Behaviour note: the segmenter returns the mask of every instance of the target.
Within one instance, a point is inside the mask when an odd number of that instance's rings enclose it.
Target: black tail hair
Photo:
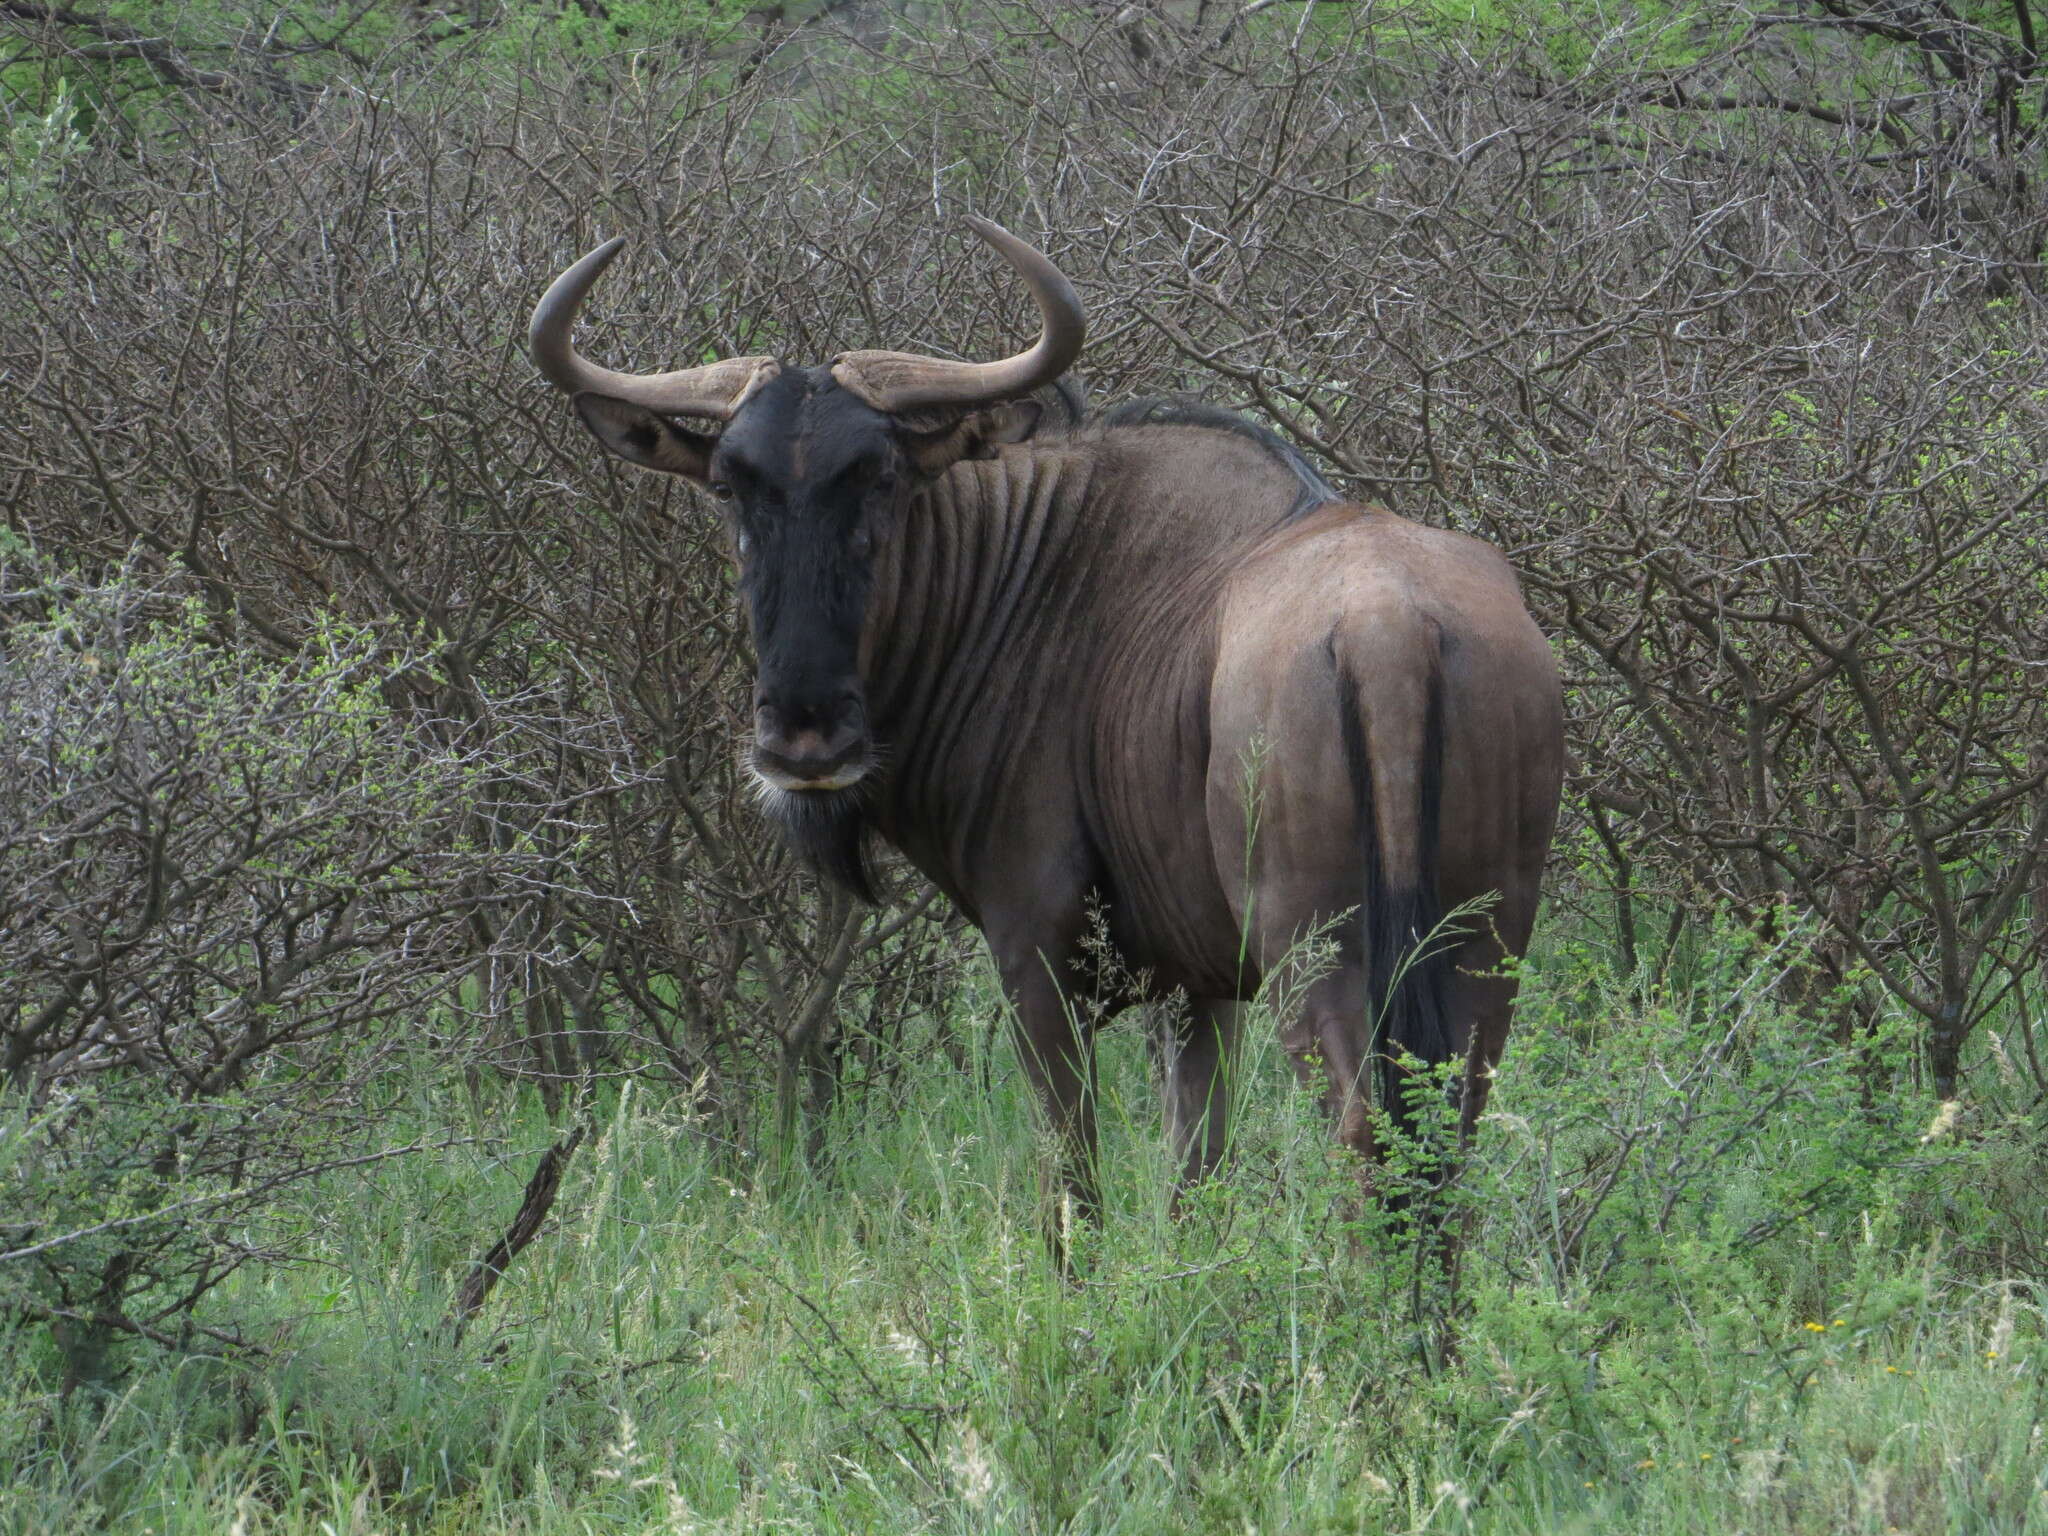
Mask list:
[[[1434,655],[1430,657],[1417,805],[1417,866],[1412,881],[1390,882],[1383,857],[1377,813],[1378,791],[1353,680],[1339,672],[1339,701],[1345,751],[1358,817],[1364,869],[1362,915],[1369,1008],[1373,1011],[1370,1056],[1376,1065],[1378,1103],[1403,1127],[1410,1121],[1404,1091],[1408,1080],[1394,1058],[1403,1051],[1434,1067],[1449,1059],[1454,1049],[1448,1004],[1452,944],[1435,931],[1443,916],[1438,890],[1443,748],[1441,675]]]

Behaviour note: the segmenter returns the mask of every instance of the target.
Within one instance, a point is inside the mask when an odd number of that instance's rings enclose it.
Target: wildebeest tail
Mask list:
[[[1371,1058],[1376,1064],[1379,1102],[1402,1124],[1408,1118],[1398,1057],[1405,1052],[1433,1067],[1451,1058],[1454,1044],[1448,1008],[1452,945],[1436,930],[1443,916],[1438,890],[1443,750],[1443,681],[1432,657],[1416,749],[1420,752],[1413,804],[1388,804],[1385,783],[1373,756],[1367,722],[1361,717],[1357,679],[1341,677],[1339,691],[1345,751],[1357,811],[1364,877],[1362,916],[1369,1005],[1372,1011]],[[1390,849],[1386,828],[1413,831],[1412,840],[1396,837]]]

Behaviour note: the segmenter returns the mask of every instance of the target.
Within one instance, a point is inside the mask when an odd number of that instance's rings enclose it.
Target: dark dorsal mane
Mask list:
[[[1082,430],[1109,433],[1120,429],[1144,426],[1172,426],[1227,433],[1255,445],[1294,474],[1300,489],[1284,520],[1291,521],[1323,505],[1345,500],[1301,451],[1270,428],[1224,408],[1192,397],[1142,397],[1119,404],[1088,419]]]

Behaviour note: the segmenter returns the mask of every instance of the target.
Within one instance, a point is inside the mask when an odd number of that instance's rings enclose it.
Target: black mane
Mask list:
[[[1087,420],[1086,428],[1106,432],[1147,425],[1181,426],[1227,433],[1252,443],[1293,473],[1301,488],[1286,515],[1289,521],[1326,504],[1344,500],[1301,451],[1266,426],[1223,408],[1192,397],[1141,397],[1113,407]]]
[[[881,902],[874,863],[874,830],[860,789],[831,791],[772,791],[762,794],[763,810],[781,832],[788,848],[819,877],[846,890],[867,906]]]

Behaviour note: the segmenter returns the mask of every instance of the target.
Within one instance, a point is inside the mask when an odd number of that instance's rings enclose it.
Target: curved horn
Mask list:
[[[727,420],[753,387],[778,371],[776,359],[765,357],[726,359],[698,367],[651,375],[628,375],[591,363],[576,353],[570,341],[571,326],[590,288],[623,248],[624,237],[616,237],[586,254],[553,281],[534,308],[529,330],[529,352],[536,366],[557,388],[569,394],[591,392],[613,397],[665,414]]]
[[[841,354],[832,365],[834,379],[878,410],[893,413],[927,407],[984,405],[1019,398],[1058,378],[1072,365],[1083,347],[1085,315],[1071,283],[1043,254],[991,222],[970,216],[967,224],[1023,277],[1041,311],[1042,327],[1037,344],[1022,354],[998,362],[964,363],[890,351],[858,351]]]

